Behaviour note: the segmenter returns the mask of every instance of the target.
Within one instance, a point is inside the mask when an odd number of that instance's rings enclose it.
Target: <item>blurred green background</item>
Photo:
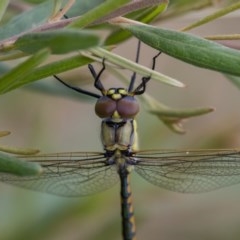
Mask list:
[[[216,108],[216,112],[200,117],[191,119],[184,123],[187,133],[183,135],[177,135],[169,130],[155,117],[148,114],[143,108],[138,117],[140,143],[141,149],[158,148],[162,149],[169,148],[173,149],[184,148],[238,148],[240,144],[240,112],[239,108],[240,98],[240,91],[219,73],[194,67],[176,60],[167,56],[162,55],[158,60],[156,69],[187,84],[186,89],[178,89],[154,82],[150,82],[147,89],[147,93],[170,106],[180,108],[210,106]],[[62,198],[42,193],[36,193],[0,183],[0,240],[96,240],[121,239],[121,228],[119,186],[93,196],[73,199]],[[199,194],[185,194],[175,193],[155,187],[133,173],[132,180],[138,239],[159,240],[236,240],[240,238],[240,184],[235,186],[209,193]],[[23,88],[1,96],[0,106],[1,112],[0,118],[1,130],[10,130],[12,135],[1,139],[2,144],[39,148],[43,152],[82,151],[97,151],[102,149],[99,137],[100,120],[94,115],[94,99],[90,101],[78,101],[45,95],[32,91],[28,88]],[[232,33],[237,31],[239,13],[236,12],[193,31],[203,36],[215,33]],[[160,26],[178,29],[208,13],[200,11],[163,22]],[[137,41],[133,38],[117,48],[115,52],[134,60]],[[64,79],[92,79],[86,67],[60,75]],[[152,58],[156,52],[144,45],[141,52],[141,63],[150,66]],[[119,86],[119,82],[106,73],[103,81],[105,86]],[[57,88],[63,89],[61,85],[53,79],[43,80]],[[89,90],[94,88],[90,85],[85,85]],[[130,76],[130,72],[125,73]]]

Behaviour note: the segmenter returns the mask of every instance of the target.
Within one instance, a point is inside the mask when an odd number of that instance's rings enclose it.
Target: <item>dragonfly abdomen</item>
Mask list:
[[[121,185],[121,207],[122,223],[122,227],[124,240],[136,240],[136,228],[134,214],[132,197],[132,193],[130,185],[130,176],[128,171],[123,166],[122,172],[119,168],[119,173]]]

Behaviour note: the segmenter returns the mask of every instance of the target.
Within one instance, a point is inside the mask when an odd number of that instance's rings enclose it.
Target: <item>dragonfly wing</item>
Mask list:
[[[135,168],[136,172],[148,181],[155,185],[171,190],[179,192],[196,193],[209,191],[231,185],[240,183],[240,151],[236,150],[207,150],[199,151],[148,151],[136,153],[136,164]]]
[[[27,161],[36,162],[42,166],[43,172],[37,176],[28,176],[26,177],[13,175],[6,173],[0,173],[0,181],[38,191],[41,191],[63,196],[83,196],[99,192],[109,188],[115,184],[118,180],[118,175],[114,165],[108,165],[105,158],[102,153],[58,153],[60,154],[39,155],[27,157],[24,157]]]

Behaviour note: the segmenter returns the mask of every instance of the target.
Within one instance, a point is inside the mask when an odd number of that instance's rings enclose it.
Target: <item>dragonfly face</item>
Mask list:
[[[123,119],[127,119],[131,118],[132,119],[136,116],[139,111],[139,105],[136,99],[134,98],[133,93],[129,93],[126,89],[120,88],[111,88],[105,92],[103,92],[104,95],[97,100],[95,107],[95,111],[97,115],[101,118],[105,118],[117,120],[121,121]]]

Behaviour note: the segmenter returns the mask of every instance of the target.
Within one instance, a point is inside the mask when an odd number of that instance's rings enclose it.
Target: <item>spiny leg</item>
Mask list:
[[[144,77],[142,77],[142,81],[139,85],[134,91],[134,94],[139,95],[143,94],[145,92],[146,88],[146,84],[151,78],[151,74],[150,76]],[[150,69],[155,70],[156,62],[156,60],[162,52],[160,51],[161,52],[157,52],[159,53],[155,55],[152,60],[152,68]]]
[[[102,97],[100,95],[89,91],[83,89],[78,87],[73,86],[65,82],[57,76],[55,75],[53,75],[55,78],[56,79],[61,83],[67,87],[78,92],[92,97],[98,98]]]
[[[105,58],[103,58],[102,65],[102,67],[98,74],[96,72],[93,66],[94,65],[88,64],[88,67],[95,81],[94,80],[94,84],[95,88],[96,88],[102,92],[105,90],[101,82],[100,78],[106,67],[105,64]]]
[[[105,59],[103,59],[102,64],[103,67],[102,68],[98,74],[96,72],[93,66],[94,65],[88,64],[88,67],[95,81],[94,84],[95,88],[96,88],[102,92],[104,89],[104,88],[100,80],[100,77],[102,73],[105,69],[105,62],[104,64]],[[55,78],[63,84],[69,88],[81,93],[98,98],[102,97],[101,96],[97,94],[87,91],[77,87],[72,86],[68,84],[63,81],[58,77],[55,74],[54,76]],[[64,14],[65,15],[63,15],[65,19],[68,19],[68,16]],[[59,10],[62,11],[62,9]]]
[[[103,72],[105,69],[105,62],[104,64],[105,59],[104,58],[102,64],[103,66],[99,73],[97,74],[94,68],[90,63],[88,66],[88,67],[95,81],[94,82],[94,86],[99,90],[102,92],[104,91],[104,88],[100,80],[100,77]],[[101,96],[101,95],[88,91],[78,87],[73,86],[65,82],[57,76],[55,75],[53,75],[57,80],[67,87],[80,93],[97,98],[100,98]]]

